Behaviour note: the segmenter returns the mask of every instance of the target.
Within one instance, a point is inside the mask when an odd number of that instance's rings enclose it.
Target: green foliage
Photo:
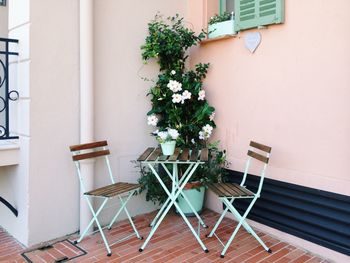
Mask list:
[[[180,137],[177,142],[177,146],[195,147],[200,148],[205,145],[205,141],[199,139],[199,133],[205,125],[209,125],[214,128],[216,126],[214,121],[210,119],[211,114],[215,111],[214,107],[210,106],[205,99],[199,99],[200,92],[204,92],[202,82],[208,71],[209,63],[198,63],[192,71],[185,68],[185,62],[188,57],[185,52],[191,47],[198,44],[205,36],[204,32],[197,35],[190,29],[185,27],[183,19],[178,16],[170,17],[164,20],[161,15],[156,15],[154,20],[148,23],[148,36],[146,37],[145,44],[141,46],[142,54],[142,58],[146,61],[154,57],[160,66],[160,72],[157,80],[154,86],[150,88],[148,95],[151,98],[152,108],[146,115],[156,115],[159,120],[157,124],[157,128],[162,131],[171,128],[178,130]],[[190,98],[179,102],[173,102],[173,95],[181,96],[184,91],[191,93]],[[175,92],[168,87],[170,81],[175,81],[181,86],[181,90]]]
[[[155,126],[157,130],[164,131],[171,129],[176,129],[180,134],[176,142],[178,147],[184,147],[200,149],[204,147],[210,147],[210,161],[198,168],[196,174],[192,176],[192,180],[200,180],[204,185],[211,182],[215,182],[222,172],[226,164],[225,155],[223,151],[218,150],[217,145],[211,145],[207,146],[207,141],[216,125],[213,119],[214,118],[215,108],[210,105],[205,98],[205,92],[203,89],[203,81],[207,74],[209,67],[209,63],[200,63],[196,65],[194,69],[186,69],[185,63],[188,56],[186,55],[189,48],[198,44],[206,36],[203,31],[197,35],[192,30],[185,27],[184,22],[178,15],[164,19],[161,15],[156,15],[154,19],[148,24],[148,35],[145,40],[145,42],[141,47],[142,57],[145,62],[151,59],[155,59],[161,68],[157,80],[149,90],[148,95],[151,101],[152,107],[147,114],[149,118],[149,124]],[[163,203],[166,199],[166,194],[151,171],[144,167],[141,170],[141,177],[139,181],[141,185],[141,192],[147,189],[146,199],[155,202]],[[170,183],[169,177],[160,171],[160,175],[163,176],[166,184]],[[180,166],[179,171],[180,177],[185,167]]]
[[[161,70],[174,70],[180,72],[184,71],[186,58],[185,54],[186,50],[192,46],[195,45],[205,37],[204,31],[197,35],[191,30],[185,27],[183,23],[183,18],[181,18],[177,15],[173,17],[168,17],[165,21],[161,15],[157,14],[154,19],[148,25],[148,30],[149,34],[146,38],[145,44],[141,46],[143,60],[146,61],[152,58],[157,58]]]
[[[217,23],[226,21],[231,20],[231,14],[227,12],[225,12],[221,15],[217,14],[210,18],[209,22],[207,23],[210,25]]]
[[[227,172],[226,168],[230,165],[226,159],[226,150],[219,150],[219,141],[208,144],[209,154],[209,158],[208,162],[200,166],[197,170],[194,176],[192,176],[192,181],[200,181],[202,185],[207,186],[212,183],[216,183],[221,180],[221,179]]]

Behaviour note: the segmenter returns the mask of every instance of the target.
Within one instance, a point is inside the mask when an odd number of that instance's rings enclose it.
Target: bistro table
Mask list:
[[[168,196],[167,200],[163,205],[150,225],[152,228],[150,233],[144,243],[138,251],[142,252],[146,246],[172,206],[174,205],[195,237],[202,248],[207,254],[208,250],[200,238],[199,233],[197,234],[193,227],[177,203],[176,201],[180,194],[188,204],[202,226],[208,228],[193,207],[187,197],[183,194],[182,190],[200,164],[202,164],[208,161],[208,149],[206,148],[200,150],[192,149],[194,150],[176,148],[174,154],[169,156],[163,155],[160,148],[147,148],[143,154],[137,159],[142,165],[148,166],[161,185]],[[154,166],[161,165],[166,173],[171,179],[172,185],[170,192]],[[185,171],[179,179],[178,164],[186,167]],[[172,171],[168,169],[169,165],[172,167]]]

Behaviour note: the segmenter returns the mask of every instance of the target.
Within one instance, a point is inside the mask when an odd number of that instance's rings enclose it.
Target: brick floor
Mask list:
[[[170,213],[162,223],[148,245],[141,254],[138,250],[143,241],[133,237],[112,246],[112,256],[107,258],[105,247],[98,233],[87,237],[77,245],[88,253],[69,262],[101,262],[153,262],[157,263],[170,262],[196,262],[200,263],[211,262],[235,262],[239,263],[272,262],[284,263],[291,262],[306,262],[310,263],[317,262],[331,262],[326,260],[301,249],[276,239],[268,234],[256,231],[265,243],[272,249],[273,253],[267,253],[252,236],[243,229],[240,230],[227,252],[224,259],[219,258],[222,248],[217,238],[206,238],[205,236],[220,215],[206,209],[202,215],[203,220],[209,225],[209,230],[205,229],[201,231],[201,237],[210,252],[205,254],[180,216]],[[0,262],[27,262],[20,254],[24,252],[32,249],[26,249],[0,228]],[[62,254],[71,254],[74,249],[67,243],[57,243],[53,248],[38,252],[36,251],[30,254],[34,262],[54,262],[56,254],[62,258]],[[115,225],[110,231],[106,231],[107,239],[112,242],[133,232],[128,221],[124,220]],[[150,230],[149,224],[154,216],[155,212],[135,217],[135,222],[141,235],[146,238]],[[237,222],[225,218],[217,231],[224,243],[229,237]],[[73,242],[78,236],[73,235],[68,238]],[[191,222],[194,226],[198,224],[195,219],[191,218]]]

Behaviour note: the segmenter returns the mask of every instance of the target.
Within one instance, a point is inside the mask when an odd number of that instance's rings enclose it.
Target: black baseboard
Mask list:
[[[350,256],[350,196],[347,196],[297,185],[266,178],[265,179],[261,196],[256,203],[247,218],[263,224],[323,246]],[[244,173],[228,170],[229,173],[224,180],[228,182],[240,183]],[[248,189],[256,191],[260,177],[249,175],[246,184]],[[234,201],[235,206],[241,213],[244,212],[250,200],[244,199]]]

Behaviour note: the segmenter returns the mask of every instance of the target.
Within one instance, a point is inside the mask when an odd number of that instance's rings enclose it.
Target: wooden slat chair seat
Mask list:
[[[212,190],[217,196],[222,197],[232,197],[236,198],[243,197],[254,197],[255,194],[249,190],[245,188],[245,187],[235,183],[214,183],[209,186],[210,190]]]
[[[140,239],[142,239],[138,232],[126,207],[126,205],[130,199],[136,192],[140,188],[139,184],[123,182],[115,182],[112,172],[108,156],[109,156],[110,152],[107,148],[108,146],[107,141],[99,141],[95,142],[70,146],[70,150],[72,154],[72,158],[75,164],[80,183],[81,188],[88,205],[93,217],[87,227],[81,234],[79,238],[75,243],[81,242],[81,241],[95,222],[101,235],[107,251],[107,256],[111,256],[112,253],[108,242],[103,232],[103,229],[98,219],[98,216],[111,198],[118,198],[120,202],[120,207],[108,226],[109,230],[113,224],[117,219],[120,213],[124,210],[134,231],[136,236]],[[80,161],[93,158],[103,158],[108,169],[108,172],[111,183],[109,185],[88,191],[85,190],[84,180],[84,176],[82,173],[81,165]],[[95,197],[103,200],[103,201],[99,208],[95,210],[91,199]],[[110,245],[115,244],[121,240],[119,240]]]
[[[139,184],[135,184],[119,182],[117,183],[99,188],[83,193],[86,195],[96,196],[105,197],[112,197],[123,194],[135,189],[137,189],[141,186]]]
[[[239,222],[223,249],[220,256],[222,259],[237,233],[240,227],[243,226],[248,232],[254,236],[267,252],[271,253],[271,251],[249,225],[246,221],[246,218],[256,201],[260,196],[263,184],[266,168],[269,160],[269,156],[271,151],[271,147],[256,142],[250,141],[250,148],[247,153],[248,157],[243,177],[240,184],[230,183],[217,183],[209,185],[209,189],[213,191],[223,203],[226,207],[210,233],[207,237],[211,237],[214,235],[220,240],[218,236],[214,233],[222,221],[226,213],[229,211],[234,215]],[[260,175],[260,180],[257,192],[255,193],[246,188],[245,184],[252,159],[254,159],[263,164]],[[253,199],[242,216],[233,205],[234,200],[246,198]],[[261,152],[256,152],[257,150]]]

